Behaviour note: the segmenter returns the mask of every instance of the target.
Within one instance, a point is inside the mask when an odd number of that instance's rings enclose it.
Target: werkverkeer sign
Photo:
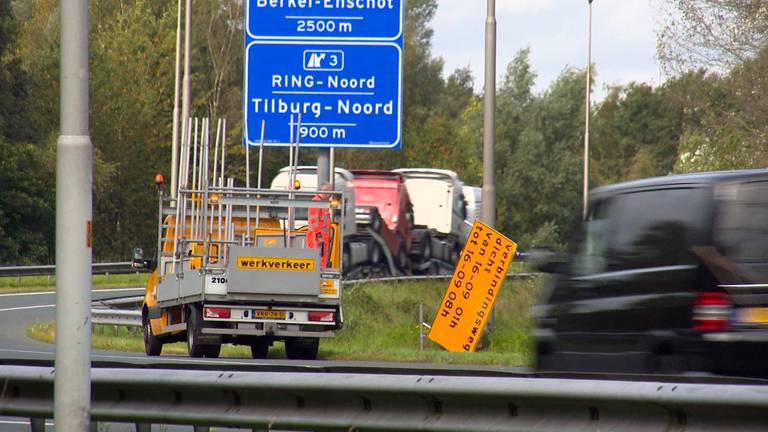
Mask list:
[[[298,130],[298,140],[302,146],[325,147],[399,148],[401,143],[402,43],[402,2],[398,0],[248,0],[246,13],[244,102],[245,140],[251,145],[259,145],[264,124],[264,145],[285,146],[291,143],[291,116],[296,123],[301,114],[301,126]],[[356,23],[349,28],[348,22]]]

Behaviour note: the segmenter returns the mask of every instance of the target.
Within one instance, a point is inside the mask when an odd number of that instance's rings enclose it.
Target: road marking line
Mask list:
[[[22,307],[8,308],[0,309],[0,312],[11,311],[22,310],[33,309],[46,308],[50,308],[55,307],[55,303],[50,305],[44,305],[26,306]]]
[[[42,295],[48,295],[55,294],[55,291],[46,291],[42,292],[17,293],[4,294],[0,294],[0,297],[27,296]],[[144,287],[137,287],[133,288],[126,288],[104,289],[95,289],[91,292],[114,292],[131,291],[144,290]]]

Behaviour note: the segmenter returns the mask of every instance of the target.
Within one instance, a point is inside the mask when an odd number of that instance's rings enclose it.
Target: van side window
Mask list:
[[[705,188],[693,188],[689,187],[651,190],[621,194],[618,199],[615,234],[612,239],[608,255],[615,259],[613,269],[629,269],[690,263],[694,261],[690,248],[705,241],[706,224],[709,222],[711,189]]]
[[[722,254],[737,262],[746,263],[763,263],[768,262],[768,182],[751,182],[734,185],[726,185],[718,195],[719,201],[719,207],[715,229],[715,241]]]
[[[602,272],[606,270],[606,266],[607,260],[606,251],[609,235],[608,231],[610,227],[610,212],[612,200],[608,199],[602,199],[591,204],[591,208],[587,220],[583,226],[582,237],[579,243],[578,250],[574,256],[571,270],[574,275],[584,275]]]

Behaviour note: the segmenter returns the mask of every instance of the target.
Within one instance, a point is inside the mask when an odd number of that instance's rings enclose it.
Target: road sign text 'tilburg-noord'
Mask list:
[[[291,115],[296,123],[301,113],[301,123],[297,138],[302,146],[326,147],[399,148],[401,142],[402,42],[403,0],[248,0],[246,14],[244,99],[245,139],[249,145],[258,145],[262,135],[262,121],[265,125],[264,145],[289,146],[291,139]]]

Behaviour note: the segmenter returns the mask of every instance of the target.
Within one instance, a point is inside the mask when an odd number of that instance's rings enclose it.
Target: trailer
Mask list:
[[[250,346],[252,358],[264,358],[275,341],[284,343],[287,357],[293,359],[313,359],[317,356],[320,339],[332,337],[342,328],[342,264],[341,243],[343,239],[345,199],[343,192],[329,191],[319,195],[314,191],[261,189],[235,185],[235,180],[224,176],[224,158],[218,163],[218,144],[212,164],[214,176],[210,178],[209,148],[205,140],[182,147],[179,187],[174,197],[159,192],[157,257],[151,261],[137,255],[134,262],[154,269],[147,283],[142,311],[145,350],[147,355],[158,356],[166,343],[186,340],[190,357],[218,357],[223,343]],[[327,238],[305,222],[308,211],[328,217]]]
[[[412,256],[422,259],[429,258],[434,266],[438,267],[439,272],[452,272],[467,238],[470,226],[467,222],[467,201],[464,196],[464,185],[454,171],[429,168],[404,168],[393,170],[405,177],[405,183],[413,205],[414,223]]]

